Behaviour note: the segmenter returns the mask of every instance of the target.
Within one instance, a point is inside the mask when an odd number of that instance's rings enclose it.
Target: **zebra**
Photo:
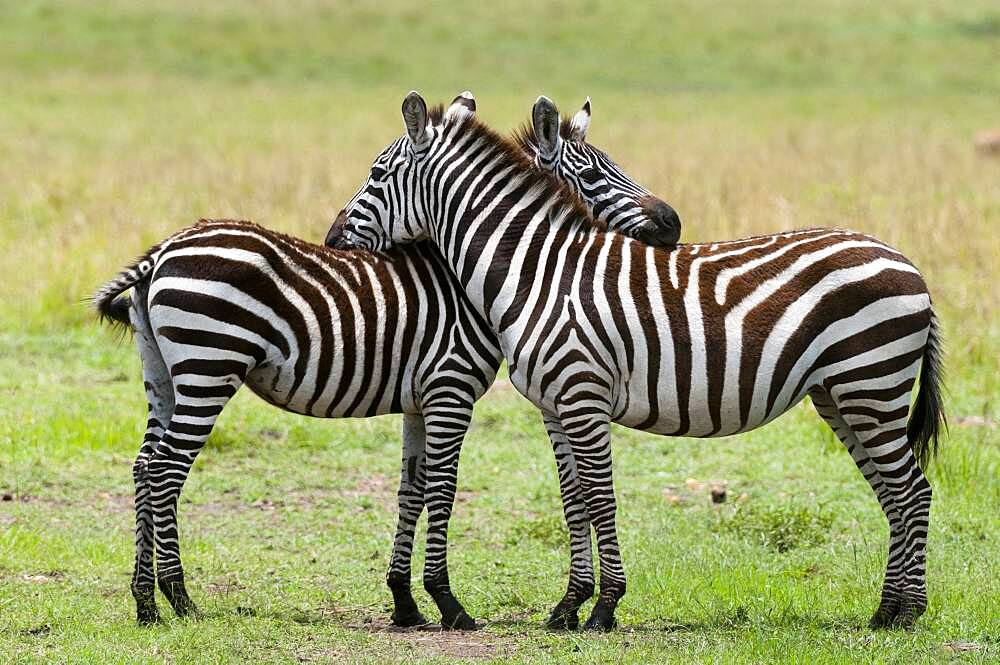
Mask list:
[[[227,402],[244,383],[266,401],[288,411],[321,417],[355,417],[403,413],[403,451],[398,499],[399,517],[386,581],[394,597],[393,623],[401,626],[426,623],[410,591],[410,562],[416,522],[426,503],[429,515],[424,585],[436,603],[445,627],[470,628],[476,624],[451,591],[446,564],[447,527],[455,494],[459,453],[474,403],[493,382],[502,359],[497,341],[481,317],[472,310],[434,248],[424,245],[378,257],[313,245],[247,222],[228,220],[204,220],[159,242],[94,294],[94,305],[103,319],[132,329],[141,359],[149,415],[143,440],[132,469],[136,494],[136,560],[131,584],[138,622],[148,624],[160,620],[154,597],[157,584],[178,616],[198,612],[185,587],[177,529],[177,500],[192,465]],[[588,538],[582,499],[571,483],[574,470],[566,441],[555,434],[552,442],[567,493],[563,496],[567,518],[579,522],[578,537]],[[460,95],[446,111],[438,109],[436,119],[474,112],[474,100]],[[118,297],[131,288],[133,297]]]
[[[616,534],[610,422],[668,436],[721,437],[761,427],[809,395],[816,410],[840,438],[877,497],[890,526],[889,553],[880,602],[870,622],[871,627],[911,626],[926,609],[925,563],[931,488],[922,471],[936,450],[943,422],[941,339],[927,287],[918,270],[901,253],[868,235],[840,229],[809,229],[723,242],[681,245],[669,252],[604,232],[578,200],[538,174],[519,148],[470,115],[428,126],[424,99],[412,91],[401,105],[406,132],[375,158],[370,174],[341,214],[346,245],[376,251],[425,239],[436,244],[476,310],[497,335],[514,387],[541,410],[547,423],[569,441],[590,522],[596,534],[600,567],[600,593],[584,628],[609,631],[627,585]],[[577,610],[594,592],[592,573],[571,567],[568,592],[553,609],[549,624],[575,623]],[[920,384],[911,410],[911,395],[919,372]]]

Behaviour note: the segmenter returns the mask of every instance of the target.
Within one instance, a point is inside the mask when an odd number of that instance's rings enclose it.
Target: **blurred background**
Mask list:
[[[982,286],[997,279],[1000,160],[980,157],[972,146],[976,131],[1000,128],[1000,8],[991,0],[951,2],[823,0],[803,3],[692,1],[657,3],[580,2],[418,3],[390,0],[374,3],[309,0],[201,1],[63,0],[0,3],[0,269],[4,329],[50,329],[90,322],[79,300],[151,243],[201,217],[241,217],[321,242],[330,219],[362,180],[373,156],[401,131],[400,100],[416,88],[429,100],[447,101],[464,88],[475,92],[482,117],[501,131],[525,121],[536,95],[550,95],[568,114],[592,95],[595,112],[589,138],[681,213],[686,242],[805,226],[836,225],[871,232],[902,249],[925,273],[935,298],[965,330],[958,343],[996,335],[997,290]]]
[[[1000,155],[975,146],[975,135],[1000,128],[1000,5],[995,1],[848,0],[480,2],[269,0],[0,0],[0,635],[0,660],[135,662],[137,655],[191,661],[335,660],[381,649],[374,662],[411,658],[412,637],[374,633],[389,615],[382,577],[394,523],[399,418],[328,422],[284,414],[242,390],[221,419],[180,500],[187,565],[209,619],[160,631],[135,630],[127,587],[133,554],[131,464],[146,420],[137,353],[97,325],[84,299],[146,248],[201,217],[242,217],[317,242],[367,173],[372,158],[401,131],[400,102],[411,88],[442,103],[470,88],[482,118],[503,132],[525,121],[538,94],[547,94],[569,115],[591,95],[594,115],[588,137],[681,214],[685,243],[828,224],[868,232],[899,248],[922,270],[943,320],[951,432],[930,472],[936,495],[928,561],[932,608],[917,635],[856,632],[874,604],[884,565],[885,519],[834,435],[804,405],[767,428],[718,443],[654,437],[616,427],[615,461],[630,593],[618,619],[641,629],[590,642],[536,630],[564,583],[565,539],[551,454],[534,410],[502,382],[479,406],[465,451],[453,529],[452,580],[475,613],[501,623],[476,634],[492,655],[607,661],[629,653],[635,662],[727,657],[755,661],[801,656],[804,660],[925,659],[971,640],[974,659],[996,654],[1000,482]],[[714,482],[745,503],[713,506],[706,492]],[[419,652],[449,656],[436,635],[422,640]],[[496,646],[505,630],[517,644]]]

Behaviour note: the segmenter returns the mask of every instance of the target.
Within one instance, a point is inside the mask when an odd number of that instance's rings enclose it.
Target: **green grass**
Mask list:
[[[788,9],[783,2],[634,4],[626,12],[611,2],[441,5],[287,2],[66,2],[0,4],[0,490],[13,500],[0,502],[0,662],[452,661],[460,657],[530,662],[993,661],[1000,657],[1000,517],[1000,291],[992,287],[1000,278],[1000,162],[975,155],[970,136],[998,124],[1000,11],[988,0],[954,3],[825,1]],[[913,633],[871,632],[862,626],[876,604],[888,532],[876,502],[839,443],[805,404],[759,432],[715,441],[659,438],[617,428],[615,469],[629,590],[617,614],[622,628],[609,636],[547,634],[539,625],[563,591],[568,557],[551,454],[534,410],[510,390],[495,391],[479,405],[463,457],[450,560],[453,586],[485,630],[461,635],[386,631],[390,595],[382,583],[393,533],[399,418],[324,422],[287,415],[242,392],[227,409],[185,489],[179,519],[190,588],[207,618],[136,628],[128,586],[133,552],[130,467],[145,419],[136,353],[96,325],[80,300],[148,245],[201,216],[241,216],[318,241],[381,147],[400,131],[399,101],[411,87],[441,101],[471,87],[485,119],[501,129],[523,121],[535,96],[548,93],[569,112],[589,93],[595,100],[591,139],[679,210],[688,241],[805,226],[836,225],[872,232],[906,252],[926,276],[945,327],[951,432],[929,473],[935,489],[928,559],[930,608]],[[711,486],[725,486],[727,503],[711,503]],[[432,603],[421,590],[417,601],[432,616]]]

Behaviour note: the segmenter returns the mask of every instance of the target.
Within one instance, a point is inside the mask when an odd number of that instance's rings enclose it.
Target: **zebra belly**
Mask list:
[[[717,425],[713,420],[712,414],[706,403],[689,405],[686,410],[687,420],[681,419],[681,408],[677,405],[660,405],[660,411],[657,418],[650,423],[650,406],[647,400],[630,400],[622,414],[614,418],[614,422],[627,427],[665,436],[683,436],[699,438],[714,438],[728,436],[752,430],[764,425],[785,413],[803,399],[807,391],[803,390],[801,394],[772,413],[750,418],[735,428]],[[723,412],[733,411],[738,413],[739,407],[738,401],[725,401],[721,404]]]

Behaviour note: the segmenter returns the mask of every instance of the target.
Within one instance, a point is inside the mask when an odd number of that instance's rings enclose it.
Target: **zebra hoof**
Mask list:
[[[393,612],[391,619],[392,625],[399,627],[412,627],[424,625],[429,623],[425,617],[417,610],[406,613]]]
[[[899,609],[891,624],[891,627],[907,630],[913,629],[917,620],[925,613],[927,606],[926,599],[922,597],[908,596],[904,596],[899,606]]]
[[[573,609],[556,607],[558,608],[554,609],[545,623],[545,627],[550,630],[571,631],[579,630],[579,620],[577,610]]]
[[[896,615],[896,608],[888,608],[880,606],[870,620],[868,625],[871,630],[880,630],[888,628],[893,625]]]
[[[137,622],[141,625],[152,625],[160,622],[160,616],[155,602],[154,587],[142,588],[132,586],[132,593],[136,602],[136,610]]]
[[[585,631],[608,632],[612,630],[616,627],[617,623],[612,611],[599,603],[594,608],[591,615],[583,627]]]
[[[869,622],[869,628],[873,630],[879,630],[888,628],[892,626],[899,612],[901,603],[901,599],[898,593],[886,594],[884,591],[879,606]]]
[[[181,579],[180,581],[161,581],[159,584],[161,591],[166,597],[178,617],[186,617],[199,618],[201,613],[188,594],[185,587],[184,583]]]
[[[162,621],[155,603],[151,603],[145,606],[141,605],[137,606],[137,624],[144,626],[149,626],[157,624]]]
[[[441,624],[443,628],[453,630],[476,630],[478,627],[475,620],[462,609],[458,614],[453,617],[442,617]]]

